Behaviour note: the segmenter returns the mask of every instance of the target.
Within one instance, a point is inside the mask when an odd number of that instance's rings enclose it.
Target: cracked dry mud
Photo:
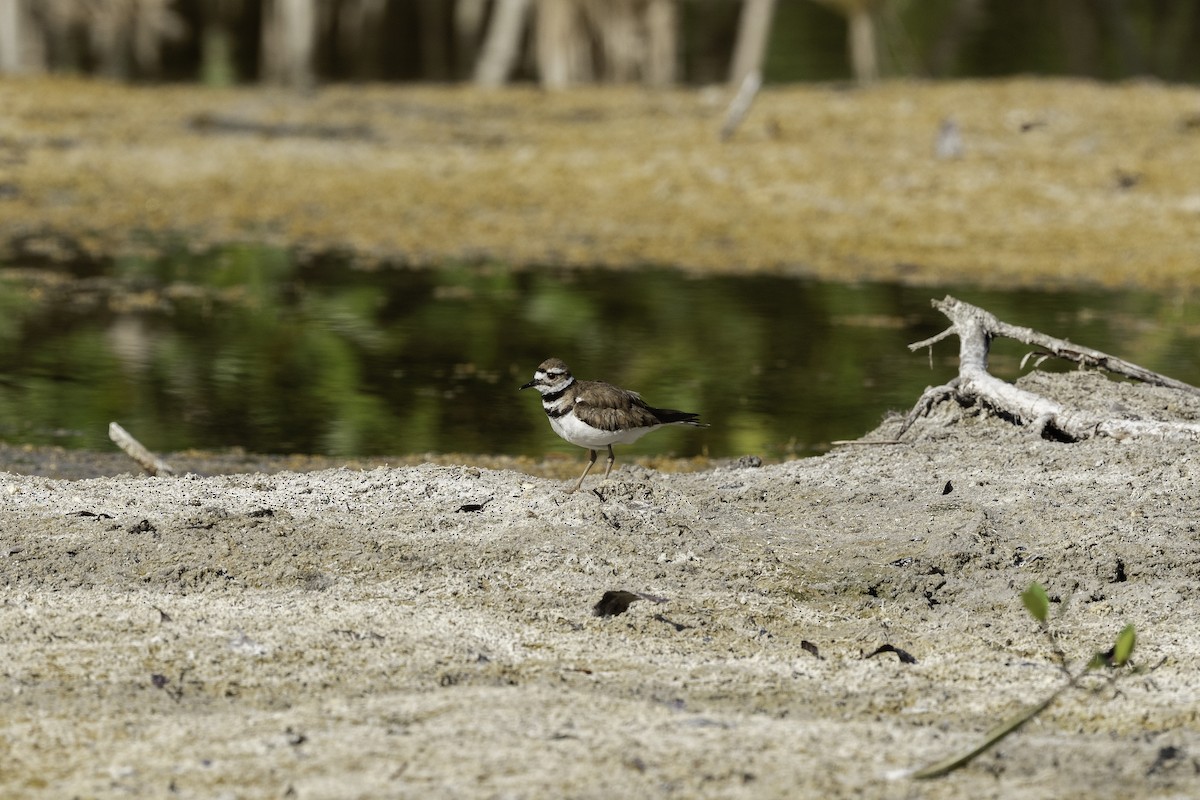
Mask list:
[[[71,481],[0,474],[2,698],[0,794],[11,797],[868,797],[973,798],[1094,796],[1191,797],[1200,793],[1200,586],[1200,468],[1194,447],[1153,442],[1048,443],[997,419],[944,406],[896,446],[854,445],[820,457],[759,468],[727,466],[695,474],[664,474],[629,465],[569,496],[559,483],[514,472],[445,465],[168,479],[124,477]],[[1062,681],[1017,595],[1033,579],[1048,587],[1065,651],[1079,660],[1106,646],[1127,621],[1138,626],[1137,663],[1151,668],[1098,695],[1072,694],[976,763],[940,781],[918,784],[898,775],[958,750]],[[1142,416],[1196,419],[1200,405],[1174,393],[1080,374],[1030,377],[1026,384],[1062,400],[1108,404]],[[593,607],[607,590],[645,594],[617,616],[595,617]],[[865,658],[883,644],[909,652],[915,664],[885,653]]]

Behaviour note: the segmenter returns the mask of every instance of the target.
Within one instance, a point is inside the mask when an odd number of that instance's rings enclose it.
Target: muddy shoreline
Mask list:
[[[588,797],[1057,797],[1105,793],[1183,798],[1200,792],[1199,583],[1200,466],[1193,447],[1155,442],[1047,443],[1004,421],[951,406],[919,425],[904,446],[850,446],[817,458],[755,468],[732,465],[675,475],[629,464],[571,496],[559,481],[473,466],[431,465],[173,478],[121,477],[68,481],[0,475],[0,522],[6,534],[0,628],[5,653],[2,793],[7,796]],[[940,781],[918,785],[899,775],[962,747],[1062,680],[1017,596],[1034,579],[1049,589],[1063,649],[1077,663],[1108,643],[1126,621],[1139,628],[1138,664],[1153,669],[1096,694],[1073,693],[975,765]],[[1062,401],[1118,404],[1136,414],[1196,419],[1197,403],[1171,393],[1079,373],[1028,379]],[[618,616],[597,617],[592,608],[607,590],[646,594]],[[886,653],[866,658],[883,644],[903,649],[915,664]]]

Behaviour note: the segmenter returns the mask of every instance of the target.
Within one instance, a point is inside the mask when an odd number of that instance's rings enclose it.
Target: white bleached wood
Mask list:
[[[171,476],[175,474],[174,470],[164,461],[153,454],[119,424],[115,422],[110,422],[109,431],[109,438],[141,466],[148,474],[156,476]]]
[[[525,26],[530,0],[497,0],[475,70],[474,80],[477,85],[485,87],[498,87],[504,84],[515,67],[519,57],[521,37]]]
[[[930,346],[954,333],[960,340],[959,376],[947,384],[927,389],[904,421],[897,438],[903,435],[914,422],[938,403],[953,397],[967,404],[978,403],[1044,435],[1076,441],[1095,436],[1105,436],[1118,439],[1141,438],[1200,441],[1200,425],[1184,422],[1147,421],[1098,416],[1094,413],[1071,407],[1003,381],[988,373],[988,354],[992,339],[1001,336],[1039,347],[1050,354],[1148,383],[1200,396],[1200,389],[1099,351],[1054,338],[1034,330],[1004,323],[985,310],[948,296],[932,305],[952,320],[951,327],[934,337],[909,345],[911,351]]]

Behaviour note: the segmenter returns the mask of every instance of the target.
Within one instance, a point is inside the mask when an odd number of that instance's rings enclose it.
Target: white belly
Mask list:
[[[645,434],[661,426],[657,425],[621,431],[606,431],[595,428],[582,422],[572,412],[561,417],[549,419],[554,431],[561,437],[572,444],[591,449],[617,444],[630,444]]]

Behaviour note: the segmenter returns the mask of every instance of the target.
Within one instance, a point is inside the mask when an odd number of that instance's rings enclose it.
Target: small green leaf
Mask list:
[[[1131,624],[1127,624],[1118,635],[1113,649],[1112,664],[1118,667],[1123,665],[1127,662],[1133,651],[1135,646],[1136,640],[1135,627]]]
[[[1048,617],[1049,601],[1047,594],[1041,585],[1034,582],[1022,593],[1021,598],[1027,610],[1039,623],[1045,623]]]
[[[1096,652],[1087,665],[1087,670],[1093,670],[1100,669],[1109,665],[1110,662],[1108,653]]]

